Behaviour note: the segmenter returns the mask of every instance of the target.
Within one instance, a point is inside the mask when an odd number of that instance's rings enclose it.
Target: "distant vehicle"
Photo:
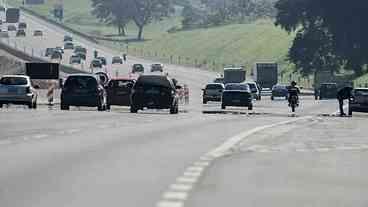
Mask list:
[[[253,80],[257,82],[261,87],[261,89],[263,88],[267,88],[271,89],[272,87],[278,83],[278,64],[276,63],[255,63],[255,66],[253,70]]]
[[[107,95],[107,109],[110,110],[111,106],[111,105],[126,106],[130,106],[130,99],[131,91],[134,85],[135,81],[134,79],[128,78],[115,78],[110,80],[106,87]]]
[[[26,35],[26,34],[25,30],[18,30],[16,34],[16,37],[25,37]]]
[[[119,56],[114,56],[112,59],[112,64],[123,64],[123,59]]]
[[[9,34],[8,31],[1,31],[0,33],[0,37],[3,38],[9,38]]]
[[[207,104],[208,101],[213,101],[220,102],[222,97],[222,94],[225,88],[224,84],[220,83],[210,83],[206,85],[206,86],[203,90],[203,104]]]
[[[132,73],[144,73],[144,66],[141,64],[134,64],[132,68]]]
[[[261,92],[258,88],[257,83],[253,81],[245,81],[247,82],[242,82],[248,84],[252,93],[254,99],[259,100],[261,100]]]
[[[253,110],[253,99],[252,94],[250,88],[248,84],[240,83],[230,83],[225,85],[225,89],[222,96],[222,101],[221,108],[225,110],[227,106],[235,106],[248,107],[248,110]]]
[[[9,23],[17,23],[19,22],[20,14],[20,9],[16,8],[7,8],[6,11],[6,22]]]
[[[271,101],[272,100],[273,100],[277,97],[281,97],[285,99],[286,100],[288,100],[288,90],[286,85],[276,85],[272,87]]]
[[[179,101],[175,86],[171,79],[166,76],[160,75],[141,75],[138,79],[133,88],[131,98],[131,107],[130,109],[131,113],[136,113],[140,110],[143,110],[144,108],[155,109],[170,109],[170,114],[175,114],[179,113]]]
[[[106,92],[103,86],[99,82],[98,78],[94,75],[84,74],[71,74],[66,80],[63,86],[61,94],[61,102],[60,104],[61,110],[69,110],[70,106],[80,106],[93,107],[97,107],[98,111],[102,111],[106,110]]]
[[[56,49],[55,50],[59,51],[60,53],[64,54],[64,49],[62,47],[58,46],[54,48]]]
[[[5,12],[6,10],[7,9],[3,6],[0,6],[0,12]]]
[[[241,83],[245,81],[246,79],[246,70],[244,68],[240,67],[241,68],[224,68],[224,84],[231,83]]]
[[[0,108],[2,108],[4,103],[5,104],[12,104],[27,105],[29,109],[30,108],[37,108],[37,93],[36,89],[33,88],[30,78],[28,76],[12,75],[6,75],[0,78]]]
[[[81,46],[76,46],[74,49],[74,53],[80,53],[87,54],[87,49]]]
[[[55,48],[46,48],[45,53],[45,57],[48,57],[52,55],[55,50]]]
[[[217,78],[216,78],[212,81],[215,83],[222,83],[223,85],[224,81],[224,78],[223,77],[219,77]]]
[[[18,29],[20,30],[24,30],[27,29],[27,24],[24,22],[20,22],[18,25]]]
[[[318,88],[315,92],[315,98],[316,100],[321,99],[319,100],[328,99],[335,99],[337,96],[338,87],[337,83],[321,83],[319,89]]]
[[[76,55],[72,55],[69,60],[69,63],[72,64],[81,64],[82,62],[82,58],[81,57]]]
[[[53,60],[58,59],[56,60],[61,60],[62,58],[62,53],[56,50],[54,50],[53,53],[52,53],[50,58]]]
[[[64,50],[73,50],[74,48],[74,44],[71,42],[65,42],[64,45]]]
[[[163,68],[164,68],[163,64],[157,63],[159,64],[152,64],[151,67],[151,72],[163,72]]]
[[[352,91],[352,96],[353,96],[349,101],[349,107],[348,114],[351,116],[353,112],[363,112],[367,113],[368,111],[368,88],[357,88]]]
[[[90,68],[102,68],[103,67],[102,63],[100,59],[95,59],[91,61]]]
[[[102,65],[107,65],[107,61],[106,58],[101,56],[102,57],[97,57],[97,59],[99,59],[101,61]]]
[[[43,36],[43,31],[39,30],[35,30],[33,34],[33,36]]]
[[[73,37],[66,35],[64,37],[64,42],[73,42]]]
[[[17,31],[17,29],[15,25],[8,25],[8,29],[7,27],[8,31]]]
[[[82,60],[86,60],[86,54],[82,52],[79,52],[75,53],[75,55],[80,57]]]

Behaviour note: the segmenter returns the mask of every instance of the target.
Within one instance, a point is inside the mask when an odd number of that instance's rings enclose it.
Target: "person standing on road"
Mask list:
[[[352,97],[352,92],[353,88],[349,86],[345,87],[344,87],[339,90],[338,90],[337,94],[337,98],[339,103],[339,109],[341,118],[342,116],[346,116],[346,114],[344,112],[344,100],[349,99]]]
[[[127,54],[124,53],[123,55],[123,59],[126,64],[127,61]]]

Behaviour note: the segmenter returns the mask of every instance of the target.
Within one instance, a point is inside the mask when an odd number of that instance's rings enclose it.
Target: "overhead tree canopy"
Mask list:
[[[277,11],[276,24],[289,32],[297,31],[297,35],[289,52],[289,59],[298,66],[301,66],[300,70],[306,72],[312,68],[307,68],[308,65],[315,70],[324,69],[333,67],[335,70],[339,66],[346,66],[344,68],[354,70],[358,76],[365,71],[363,69],[368,62],[368,29],[364,20],[368,19],[368,1],[364,0],[345,1],[327,0],[279,0],[276,4]]]

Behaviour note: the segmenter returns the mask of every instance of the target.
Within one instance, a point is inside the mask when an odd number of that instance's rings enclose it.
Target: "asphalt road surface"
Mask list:
[[[337,109],[336,100],[316,101],[309,97],[302,97],[296,116],[291,116],[285,100],[271,101],[268,96],[255,104],[253,112],[237,107],[221,110],[218,103],[201,104],[201,87],[217,75],[209,72],[167,64],[166,70],[180,81],[189,85],[191,89],[191,100],[189,105],[181,106],[179,115],[169,115],[167,111],[147,111],[132,115],[127,107],[115,107],[109,112],[98,112],[94,109],[73,107],[70,112],[60,111],[58,105],[51,107],[42,104],[37,110],[29,110],[20,106],[11,106],[0,110],[0,207],[45,207],[156,206],[160,207],[207,206],[322,206],[367,206],[368,202],[365,195],[368,187],[365,164],[368,147],[366,136],[367,115],[357,113],[351,118],[340,118],[332,115]],[[41,28],[45,33],[42,44],[33,42],[33,37],[26,37],[22,43],[40,50],[46,47],[60,45],[65,31],[26,15],[25,19],[31,30]],[[113,56],[116,52],[75,37],[76,41],[87,46],[90,52],[96,47],[107,57]],[[131,63],[142,63],[147,65],[153,62],[129,57],[129,64],[111,67],[123,74],[129,73]]]

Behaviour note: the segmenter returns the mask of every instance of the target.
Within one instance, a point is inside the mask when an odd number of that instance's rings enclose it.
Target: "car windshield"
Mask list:
[[[162,76],[140,76],[138,80],[135,85],[135,87],[142,87],[147,88],[156,86],[161,87],[169,88],[173,88],[173,86],[171,82],[166,78],[168,77]]]
[[[0,84],[5,85],[27,85],[28,82],[26,78],[22,77],[2,77],[0,80]]]
[[[321,88],[328,89],[336,89],[337,87],[337,85],[335,84],[323,84],[322,83]]]
[[[286,86],[282,85],[277,85],[272,88],[274,89],[280,89],[278,90],[282,89],[286,89],[285,90],[287,89]]]
[[[253,92],[257,91],[257,87],[256,84],[252,83],[248,83],[249,86],[251,91]]]
[[[225,86],[225,90],[241,90],[248,91],[249,89],[249,88],[248,84],[228,84]]]
[[[355,93],[356,96],[368,96],[368,89],[356,89],[354,93]]]
[[[219,84],[208,84],[206,87],[206,89],[223,89],[223,86]]]
[[[130,80],[112,80],[109,85],[110,85],[110,87],[120,88],[124,88],[129,87],[127,86],[134,83],[134,81]]]
[[[72,89],[80,89],[95,90],[96,86],[97,86],[97,82],[95,78],[91,77],[75,76],[68,78],[65,84],[65,87]]]

